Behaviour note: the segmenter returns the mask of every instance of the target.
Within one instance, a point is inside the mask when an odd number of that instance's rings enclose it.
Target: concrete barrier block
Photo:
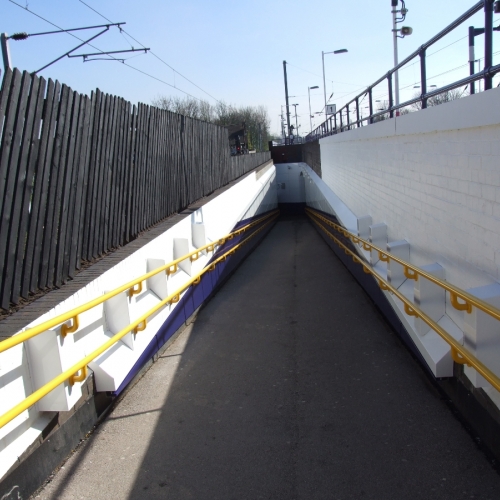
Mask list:
[[[464,313],[464,345],[474,354],[490,369],[498,376],[500,376],[500,322],[489,315],[473,307],[470,314]],[[500,309],[500,284],[489,285],[468,289],[467,292]],[[475,387],[490,387],[490,384],[472,368],[465,366],[464,371]]]
[[[103,305],[103,311],[105,320],[106,328],[113,335],[125,328],[130,324],[129,297],[127,292],[123,292],[107,300]],[[134,339],[132,333],[127,333],[121,340],[126,346],[133,350],[134,348]]]
[[[415,302],[420,309],[432,319],[437,322],[444,316],[446,305],[446,290],[419,275],[414,287],[414,292]],[[426,266],[422,266],[421,269],[434,276],[443,280],[445,279],[445,269],[439,264],[435,263]],[[423,336],[427,334],[431,329],[424,321],[417,317],[415,321],[415,327],[418,335]]]
[[[369,229],[372,224],[372,217],[368,215],[360,217],[357,218],[357,233],[359,237],[368,240],[370,233],[370,229]]]
[[[165,272],[160,272],[147,280],[147,288],[152,291],[161,299],[165,299],[168,295],[168,289],[166,276]],[[165,265],[167,261],[160,259],[153,259],[149,258],[147,261],[147,271],[148,273],[156,269]]]
[[[175,260],[189,253],[190,251],[189,240],[186,238],[173,238],[173,256]],[[186,259],[178,264],[178,267],[190,276],[192,276],[192,263],[190,259]]]
[[[389,283],[396,288],[398,288],[403,284],[406,279],[402,265],[392,260],[389,260],[387,268],[387,275]],[[409,262],[410,254],[410,244],[405,240],[396,241],[387,243],[387,250],[394,256]]]
[[[387,245],[387,225],[384,223],[377,223],[379,224],[369,225],[369,232],[370,242],[380,248],[385,249]],[[372,266],[376,264],[380,259],[378,251],[372,250],[370,252],[370,262]]]

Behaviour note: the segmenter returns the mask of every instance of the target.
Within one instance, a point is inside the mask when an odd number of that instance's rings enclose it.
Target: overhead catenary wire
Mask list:
[[[146,72],[128,64],[124,60],[110,56],[110,60],[114,60],[120,62],[124,65],[140,73],[166,85],[173,88],[194,99],[199,101],[203,100],[198,98],[180,88],[165,81]],[[45,22],[65,32],[69,35],[81,41],[85,41],[84,40],[70,32],[68,32],[56,24],[47,19],[28,8],[18,3],[13,0],[8,1],[12,3],[24,10],[39,18]],[[89,46],[95,49],[104,54],[104,51],[94,45],[88,43]]]
[[[199,86],[179,72],[169,64],[151,50],[149,52],[157,59],[168,67],[173,71],[190,83],[210,97],[216,101],[216,102],[221,103],[221,101],[216,98],[212,95]],[[99,12],[88,4],[82,0],[78,1],[106,20],[110,22],[108,18]],[[145,46],[124,29],[121,29],[119,32],[124,33],[128,36],[133,40],[144,48]]]

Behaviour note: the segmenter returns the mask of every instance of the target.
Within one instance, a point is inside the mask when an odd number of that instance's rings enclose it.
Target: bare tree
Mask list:
[[[469,92],[468,85],[463,89],[455,89],[444,92],[427,99],[427,106],[429,107],[438,105],[468,96]],[[422,109],[422,105],[421,101],[417,101],[417,102],[411,105],[413,109],[418,110]],[[414,99],[421,96],[418,93],[414,95]]]
[[[257,149],[268,150],[267,146],[270,135],[270,121],[267,110],[264,106],[249,106],[237,107],[220,101],[213,105],[206,101],[196,99],[188,97],[183,98],[166,96],[159,96],[151,102],[154,106],[193,118],[202,120],[222,126],[241,125],[245,124],[248,146],[249,149]]]

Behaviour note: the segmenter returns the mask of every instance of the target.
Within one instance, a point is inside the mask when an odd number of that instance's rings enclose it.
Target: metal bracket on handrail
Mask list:
[[[355,244],[358,244],[360,240],[359,239],[359,238],[351,234],[350,237],[351,241]]]
[[[406,266],[404,266],[404,273],[406,277],[406,278],[418,281],[418,272],[412,270]]]
[[[213,252],[215,249],[215,244],[207,246],[206,250],[208,254],[208,252]]]
[[[178,267],[177,264],[174,264],[165,271],[167,276],[171,276],[169,275],[174,274],[178,271]]]
[[[364,273],[368,274],[372,274],[371,270],[365,265],[363,265],[363,269]]]
[[[85,366],[79,370],[80,374],[78,376],[78,372],[71,376],[68,381],[69,381],[70,386],[72,386],[77,382],[83,382],[87,376],[87,366]]]
[[[462,303],[458,301],[458,297],[456,293],[450,291],[450,301],[453,307],[456,309],[460,311],[466,311],[469,315],[472,311],[472,306],[469,302],[464,299],[466,301]]]
[[[410,316],[414,316],[417,317],[417,314],[414,309],[410,307],[407,303],[404,303],[404,310],[406,314]]]
[[[369,251],[371,250],[371,246],[367,243],[363,241],[362,244],[364,250]]]
[[[79,327],[79,316],[77,315],[72,318],[73,323],[70,327],[67,323],[64,323],[61,327],[61,335],[64,339],[66,337],[68,333],[73,333],[77,331]]]
[[[134,334],[136,334],[141,331],[143,331],[146,329],[147,325],[147,319],[145,319],[134,328]]]
[[[198,260],[199,256],[199,253],[198,252],[193,254],[190,257],[190,261],[192,262]]]
[[[462,365],[464,364],[470,367],[471,365],[466,358],[461,355],[457,350],[457,349],[451,346],[451,354],[453,361],[457,363]]]
[[[142,286],[142,282],[139,282],[137,285],[137,289],[135,286],[129,289],[129,297],[132,297],[141,293],[143,288]]]
[[[389,262],[390,258],[388,254],[386,254],[380,251],[378,252],[379,256],[379,260],[383,262]]]
[[[201,280],[201,276],[198,276],[193,282],[192,284],[195,285],[199,284]]]
[[[170,304],[173,304],[179,302],[180,298],[180,294],[176,294],[170,301]]]
[[[383,281],[379,280],[378,283],[381,290],[388,291],[389,289],[389,288]]]

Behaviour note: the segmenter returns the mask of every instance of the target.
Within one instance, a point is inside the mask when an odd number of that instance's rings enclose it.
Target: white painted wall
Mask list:
[[[500,87],[479,94],[326,138],[320,141],[323,180],[356,216],[370,215],[374,223],[387,223],[389,240],[406,240],[411,244],[410,261],[419,266],[436,262],[445,267],[447,280],[464,289],[500,282]]]
[[[303,176],[303,163],[282,163],[275,165],[276,169],[276,178],[278,193],[278,203],[301,203],[305,202],[305,180]]]

